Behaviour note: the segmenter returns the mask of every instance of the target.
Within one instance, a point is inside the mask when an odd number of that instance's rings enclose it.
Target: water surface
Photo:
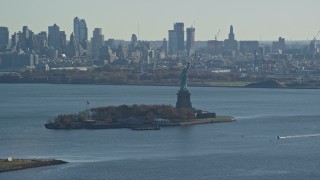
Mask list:
[[[127,104],[170,104],[175,105],[178,87],[86,85],[16,84],[0,84],[0,157],[29,158],[53,158],[65,160],[71,163],[63,165],[38,168],[0,174],[0,179],[320,179],[320,137],[311,135],[320,133],[320,95],[319,90],[259,89],[225,88],[216,88],[202,87],[190,88],[192,102],[194,107],[201,109],[215,112],[219,115],[230,115],[237,118],[238,122],[182,127],[163,128],[159,131],[133,131],[128,129],[112,130],[48,130],[44,128],[44,124],[58,114],[69,113],[75,113],[86,108],[86,101],[90,101],[90,107]],[[276,136],[301,136],[307,136],[298,138],[277,139]]]

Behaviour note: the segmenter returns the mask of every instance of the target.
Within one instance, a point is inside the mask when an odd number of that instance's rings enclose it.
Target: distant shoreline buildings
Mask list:
[[[68,41],[66,33],[56,24],[48,27],[48,31],[43,31],[36,34],[26,26],[23,26],[22,31],[15,32],[10,36],[8,27],[0,27],[0,71],[11,71],[27,69],[36,70],[48,69],[48,65],[55,67],[68,65],[73,66],[77,65],[81,66],[94,65],[101,66],[114,63],[125,65],[133,64],[144,65],[149,65],[153,64],[153,69],[160,65],[167,66],[171,66],[179,64],[179,62],[172,63],[176,59],[187,59],[202,60],[207,61],[198,66],[204,68],[211,68],[209,67],[222,68],[227,67],[236,71],[247,71],[252,72],[263,71],[267,72],[282,71],[287,71],[287,68],[306,69],[314,69],[318,67],[318,62],[315,67],[311,64],[314,60],[320,59],[319,50],[316,39],[318,35],[307,45],[303,44],[301,45],[297,44],[289,47],[286,43],[285,38],[281,37],[276,41],[265,44],[257,40],[245,41],[246,40],[237,41],[233,25],[231,25],[227,39],[223,40],[218,39],[219,31],[215,36],[214,40],[209,40],[201,45],[196,39],[196,28],[192,26],[185,29],[184,22],[177,22],[173,24],[173,29],[168,31],[168,36],[157,42],[143,41],[139,40],[137,34],[131,34],[131,42],[118,41],[111,38],[106,40],[101,28],[94,28],[92,32],[92,38],[89,38],[87,24],[85,20],[78,17],[73,18],[73,30]],[[277,62],[280,61],[290,61],[290,63]],[[282,67],[284,63],[287,67]]]

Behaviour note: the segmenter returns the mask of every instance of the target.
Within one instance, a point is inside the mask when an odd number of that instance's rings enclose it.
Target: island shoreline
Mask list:
[[[27,169],[41,167],[57,165],[65,164],[69,162],[67,162],[62,160],[48,159],[15,159],[11,161],[9,161],[6,159],[0,159],[0,173]]]
[[[53,83],[47,82],[42,83],[40,82],[0,82],[0,84],[35,84],[62,85],[101,85],[120,86],[157,86],[162,87],[160,86],[174,87],[178,87],[177,85],[171,84],[160,84],[154,83],[156,84],[150,83],[104,83],[66,83],[60,82],[56,83],[52,82]],[[225,85],[221,85],[195,84],[191,83],[190,82],[189,87],[205,87],[224,88],[230,88],[257,89],[296,89],[309,90],[320,89],[320,87],[302,87],[304,86],[298,87],[280,87],[282,88],[276,87],[254,87],[238,86],[234,86],[230,85],[230,86]]]

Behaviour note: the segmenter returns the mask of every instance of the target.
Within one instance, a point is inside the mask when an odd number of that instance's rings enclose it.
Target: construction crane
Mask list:
[[[317,34],[314,36],[314,40],[316,40],[320,33],[320,29]]]
[[[218,32],[215,36],[215,37],[216,42],[219,35],[220,31],[220,28]]]

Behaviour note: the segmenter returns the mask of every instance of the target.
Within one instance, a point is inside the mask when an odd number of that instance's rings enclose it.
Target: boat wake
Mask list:
[[[320,134],[310,134],[306,135],[299,135],[285,136],[277,136],[277,139],[282,139],[297,138],[303,138],[312,137],[316,137],[320,136]]]

